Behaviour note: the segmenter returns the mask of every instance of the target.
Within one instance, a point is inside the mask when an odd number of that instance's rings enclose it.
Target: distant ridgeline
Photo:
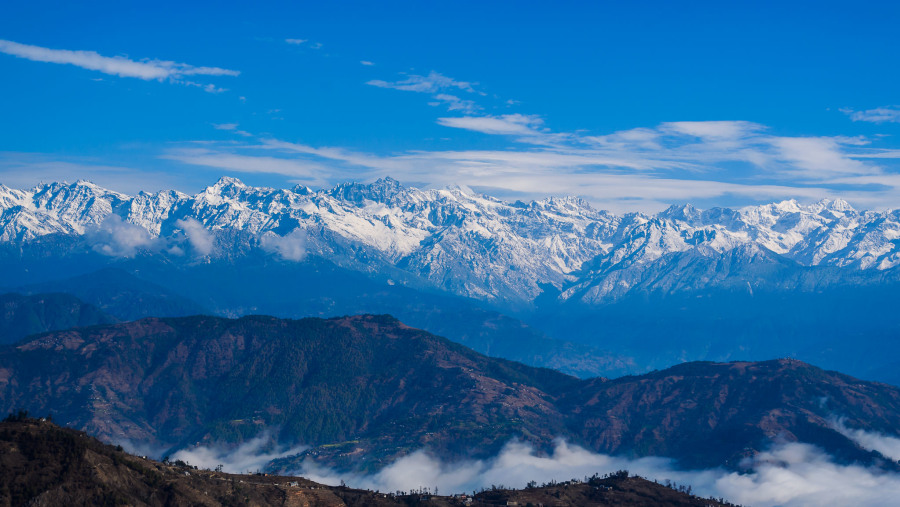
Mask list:
[[[900,211],[859,212],[840,200],[804,205],[791,201],[737,209],[676,206],[654,215],[600,212],[578,197],[509,203],[459,187],[425,190],[406,187],[388,177],[370,184],[347,183],[325,190],[254,188],[232,178],[225,178],[194,196],[172,191],[127,196],[86,182],[46,184],[27,191],[0,187],[0,272],[6,291],[27,294],[66,292],[120,320],[205,313],[231,317],[259,313],[291,318],[383,312],[487,354],[556,369],[583,377],[637,374],[689,360],[758,360],[791,356],[864,378],[900,384],[899,320],[894,317],[900,289]]]
[[[551,370],[484,356],[453,342],[404,325],[389,316],[363,316],[328,319],[287,320],[258,316],[235,319],[193,316],[94,326],[36,335],[0,349],[0,414],[23,409],[35,414],[52,414],[54,420],[113,442],[135,442],[167,452],[197,445],[236,445],[267,433],[283,445],[305,444],[311,448],[271,463],[270,471],[297,470],[305,460],[336,468],[375,470],[417,449],[427,449],[446,459],[492,458],[512,439],[520,439],[546,452],[558,437],[593,451],[628,456],[662,456],[675,458],[682,467],[742,469],[750,458],[780,442],[803,442],[816,445],[839,461],[897,470],[894,459],[865,444],[859,433],[900,438],[900,388],[867,382],[788,359],[760,362],[690,363],[636,377],[582,380]]]

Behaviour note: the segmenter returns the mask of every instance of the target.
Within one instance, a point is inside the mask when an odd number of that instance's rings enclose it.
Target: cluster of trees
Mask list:
[[[3,422],[22,422],[26,421],[30,419],[28,410],[20,410],[9,413],[7,417],[3,419]]]

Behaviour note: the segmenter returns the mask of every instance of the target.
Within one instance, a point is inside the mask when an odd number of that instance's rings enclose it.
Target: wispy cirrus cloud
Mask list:
[[[450,111],[459,111],[469,115],[484,110],[475,100],[460,98],[456,93],[463,92],[480,96],[484,96],[486,94],[475,89],[476,83],[457,80],[433,71],[426,75],[407,74],[405,79],[395,81],[371,80],[365,84],[382,88],[404,91],[431,94],[433,101],[428,103],[433,106],[444,105]],[[361,62],[366,66],[372,62]]]
[[[839,138],[817,137],[772,137],[771,142],[776,148],[783,159],[791,163],[793,167],[810,177],[816,179],[829,176],[857,175],[864,176],[878,173],[879,169],[871,164],[855,159],[846,151],[847,141]]]
[[[194,76],[238,76],[241,72],[217,67],[199,66],[158,59],[149,59],[135,60],[122,56],[104,56],[94,51],[80,50],[53,49],[32,45],[23,44],[7,40],[0,40],[0,52],[32,61],[70,65],[110,75],[148,80],[167,81],[199,87],[208,92],[217,93],[225,90],[214,85],[197,83],[187,79]]]
[[[269,172],[291,176],[305,183],[318,177],[324,186],[347,180],[369,180],[389,174],[406,182],[437,187],[460,183],[500,197],[539,198],[551,195],[579,195],[613,211],[654,211],[676,202],[729,199],[736,205],[793,198],[808,201],[839,196],[863,206],[888,207],[900,197],[900,177],[892,179],[881,167],[853,156],[865,148],[857,138],[814,138],[774,136],[763,126],[746,122],[684,123],[665,123],[653,128],[633,129],[596,137],[548,131],[539,118],[521,115],[440,119],[442,125],[493,135],[513,137],[518,146],[500,150],[458,150],[412,151],[382,156],[341,147],[318,147],[272,139],[240,145],[228,144],[208,145],[201,149],[168,156],[188,164],[245,172]],[[737,165],[745,168],[740,171],[728,170]],[[877,184],[866,178],[878,178]]]
[[[454,95],[442,93],[434,96],[435,101],[429,103],[429,105],[436,106],[445,105],[449,111],[460,111],[467,114],[474,113],[482,109],[475,101],[464,99]]]
[[[499,197],[516,198],[541,198],[550,195],[578,195],[612,211],[652,211],[685,201],[733,206],[784,199],[814,200],[841,197],[861,208],[893,208],[900,199],[900,175],[893,159],[900,158],[894,151],[875,148],[865,139],[857,137],[797,137],[776,135],[765,125],[743,121],[673,122],[597,135],[551,131],[539,116],[517,115],[441,117],[436,121],[441,125],[510,139],[510,148],[494,150],[425,150],[379,155],[341,147],[317,147],[271,139],[240,147],[228,146],[207,147],[245,157],[227,169],[256,171],[277,159],[314,164],[323,169],[322,180],[332,183],[348,180],[368,180],[389,174],[403,181],[428,186],[463,184]],[[264,156],[262,165],[252,162]]]
[[[846,114],[854,121],[859,121],[877,123],[900,123],[900,106],[886,106],[867,110],[858,111],[848,108],[843,108],[840,111]]]
[[[207,148],[184,148],[172,150],[164,154],[162,158],[181,162],[186,164],[246,173],[278,174],[312,185],[328,184],[327,176],[333,172],[329,167],[316,162],[294,158],[249,155],[237,153],[216,147],[215,149]]]
[[[456,80],[431,70],[427,76],[417,75],[410,75],[406,78],[398,81],[390,82],[382,80],[371,80],[366,83],[369,85],[384,88],[423,93],[438,93],[447,90],[458,89],[466,92],[475,93],[474,83]]]
[[[680,121],[663,123],[658,130],[665,132],[667,131],[712,141],[732,140],[745,138],[764,130],[763,126],[752,122],[744,121]]]
[[[495,135],[538,136],[544,133],[538,130],[544,122],[540,117],[532,115],[511,114],[499,116],[475,116],[439,118],[437,121],[440,125]]]
[[[316,42],[312,42],[307,39],[292,38],[288,38],[284,40],[288,44],[307,47],[308,48],[315,49],[317,50],[322,48],[323,44]]]
[[[212,124],[214,129],[218,130],[229,131],[241,136],[246,137],[252,137],[252,134],[244,130],[239,129],[239,123],[223,123],[221,124]]]

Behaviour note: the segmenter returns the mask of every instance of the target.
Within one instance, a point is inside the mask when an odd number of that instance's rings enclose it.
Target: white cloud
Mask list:
[[[771,142],[778,150],[781,157],[791,163],[791,167],[799,170],[809,176],[822,178],[831,175],[841,175],[852,174],[857,175],[874,174],[876,169],[847,155],[841,144],[841,140],[832,138],[814,137],[772,137]]]
[[[329,161],[339,161],[354,166],[359,166],[382,171],[395,171],[402,174],[411,171],[417,162],[410,160],[405,160],[399,157],[382,157],[375,155],[358,152],[342,148],[332,147],[322,147],[318,148],[297,143],[292,143],[271,139],[264,139],[260,148],[271,150],[277,150],[291,154],[306,155]],[[359,176],[358,171],[349,172],[341,174],[340,178]],[[335,172],[336,168],[332,167],[330,171]]]
[[[52,49],[5,40],[0,40],[0,52],[34,61],[52,63],[67,64],[111,75],[149,80],[168,81],[201,86],[207,91],[215,92],[221,90],[211,85],[201,85],[188,81],[181,81],[187,76],[239,76],[238,71],[214,67],[197,66],[171,61],[146,59],[138,61],[122,56],[107,57],[93,51]]]
[[[285,39],[285,42],[292,45],[297,45],[304,46],[309,48],[318,50],[322,48],[323,44],[316,42],[311,42],[307,39],[287,38],[289,39]]]
[[[173,150],[165,154],[162,158],[179,161],[188,164],[249,173],[261,173],[278,174],[320,185],[326,181],[322,177],[331,172],[328,168],[320,164],[299,160],[271,157],[242,155],[228,152],[194,148],[190,149]]]
[[[854,121],[860,121],[876,123],[900,123],[900,107],[896,106],[890,106],[888,107],[883,107],[862,111],[857,111],[846,108],[840,110],[849,116]]]
[[[202,89],[204,92],[216,94],[223,93],[229,90],[228,89],[219,87],[211,83],[207,84],[199,83],[191,81],[177,81],[178,83]]]
[[[213,124],[213,128],[220,130],[229,131],[235,134],[240,135],[246,137],[252,137],[253,135],[246,131],[238,129],[239,125],[238,123],[225,123],[221,124]]]
[[[900,475],[853,465],[839,465],[820,450],[807,444],[795,443],[781,445],[759,455],[747,473],[731,472],[719,469],[705,470],[677,470],[672,461],[664,458],[629,459],[594,453],[558,440],[551,455],[539,455],[530,445],[511,441],[494,459],[449,463],[436,458],[423,451],[418,451],[400,459],[375,474],[342,474],[320,467],[308,460],[297,472],[313,480],[334,485],[343,480],[352,486],[383,491],[409,490],[423,487],[438,488],[442,494],[470,491],[493,485],[522,488],[531,480],[539,482],[559,481],[614,472],[621,469],[663,483],[668,480],[679,484],[692,486],[694,494],[706,497],[723,497],[729,501],[758,507],[779,506],[791,507],[827,505],[837,506],[876,505],[893,505],[900,494]]]
[[[265,250],[279,255],[282,259],[297,262],[302,261],[306,255],[306,248],[307,240],[306,233],[301,229],[295,229],[283,237],[269,231],[263,234],[260,238],[260,246]]]
[[[449,111],[460,111],[466,114],[474,114],[484,108],[472,100],[459,97],[456,93],[461,91],[480,96],[485,96],[486,94],[475,89],[476,83],[461,81],[448,77],[432,70],[427,76],[412,74],[401,80],[391,82],[382,80],[370,80],[366,84],[377,87],[405,91],[431,94],[433,101],[427,104],[434,106],[445,105]],[[372,63],[363,61],[363,65],[372,65]]]
[[[361,64],[365,66],[374,66],[375,64],[373,62],[365,60],[361,60],[360,63]]]
[[[125,221],[117,215],[110,213],[98,226],[86,229],[85,236],[94,250],[104,255],[115,257],[132,257],[141,249],[155,248],[157,244],[157,239],[152,237],[147,230],[139,226]]]
[[[468,114],[471,114],[482,109],[481,107],[471,100],[462,99],[454,95],[441,93],[434,96],[433,98],[441,102],[433,103],[436,105],[445,104],[448,110],[453,111],[461,111]]]
[[[864,430],[848,428],[845,423],[845,419],[841,418],[836,418],[831,421],[833,427],[842,434],[849,438],[862,448],[875,451],[890,459],[897,461],[900,460],[900,439],[893,437],[873,432],[868,432]]]
[[[774,506],[817,506],[894,505],[900,493],[900,475],[867,468],[861,466],[837,464],[825,453],[813,446],[792,442],[756,456],[752,473],[743,474],[733,473],[721,474],[712,481],[699,482],[694,489],[703,492],[713,489],[715,496],[722,496],[733,502],[761,507]]]
[[[414,92],[435,94],[447,90],[457,89],[472,93],[477,92],[473,87],[473,83],[463,81],[459,81],[436,72],[432,71],[426,76],[411,74],[405,79],[393,82],[389,82],[381,80],[372,80],[367,82],[367,84],[378,87]]]
[[[873,158],[896,159],[900,159],[900,149],[886,149],[884,150],[874,150],[867,153],[855,153],[850,155],[851,157],[856,158]]]
[[[176,226],[182,229],[195,252],[202,256],[208,256],[213,252],[214,248],[215,239],[212,233],[200,222],[193,218],[190,217],[176,221]]]
[[[492,116],[439,117],[439,125],[509,138],[518,145],[498,150],[412,151],[381,156],[338,147],[317,147],[271,139],[252,145],[210,144],[203,150],[172,151],[167,157],[193,164],[247,172],[265,172],[289,175],[311,185],[329,186],[345,180],[366,181],[387,175],[423,186],[466,185],[498,196],[525,199],[564,194],[582,196],[601,208],[616,211],[658,211],[670,204],[689,201],[699,204],[739,206],[773,200],[796,199],[803,201],[842,197],[862,209],[894,208],[900,200],[900,179],[895,171],[884,166],[900,156],[896,151],[872,148],[868,139],[857,137],[793,137],[773,135],[766,126],[749,122],[668,122],[652,128],[636,128],[597,136],[578,133],[557,133],[549,130],[539,116],[513,114]],[[261,148],[267,151],[265,156],[258,155]]]
[[[660,130],[664,131],[668,130],[678,133],[701,138],[708,140],[733,140],[743,138],[762,130],[763,126],[755,123],[744,121],[683,121],[681,122],[673,122],[663,123]]]
[[[494,135],[506,135],[537,136],[542,134],[537,129],[544,123],[540,117],[532,115],[512,114],[499,116],[472,116],[453,118],[441,118],[437,119],[438,124],[449,127],[469,130]]]
[[[590,144],[608,148],[629,149],[634,151],[653,150],[661,150],[662,146],[660,143],[663,133],[656,129],[646,128],[635,128],[601,136],[588,136],[584,137],[584,141]]]
[[[213,469],[221,465],[224,472],[235,473],[255,472],[262,469],[269,461],[287,456],[298,454],[307,448],[307,446],[284,447],[277,444],[269,433],[263,433],[237,447],[219,446],[203,446],[180,450],[170,456],[171,461],[180,460],[200,468]]]

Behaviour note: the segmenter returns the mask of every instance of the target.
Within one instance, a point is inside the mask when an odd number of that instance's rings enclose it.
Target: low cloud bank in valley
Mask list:
[[[835,429],[861,447],[870,450],[876,451],[888,458],[895,460],[900,460],[900,438],[888,436],[872,432],[868,432],[860,429],[853,429],[846,426],[844,418],[832,419],[832,424]]]
[[[680,470],[672,459],[658,457],[628,458],[597,453],[558,439],[549,454],[542,454],[529,444],[516,440],[508,442],[497,456],[482,460],[445,461],[424,450],[417,451],[398,460],[376,473],[343,472],[318,465],[311,458],[304,461],[299,469],[281,471],[330,485],[337,485],[343,482],[352,487],[386,492],[407,491],[423,488],[438,489],[441,494],[463,493],[495,486],[522,489],[531,481],[542,483],[601,475],[623,470],[663,484],[668,482],[691,487],[693,494],[703,497],[723,498],[733,503],[757,507],[895,505],[900,495],[900,473],[854,464],[841,464],[817,446],[795,442],[778,444],[742,464],[749,470],[741,473],[722,469]],[[225,472],[240,473],[264,469],[271,460],[296,455],[308,447],[279,445],[272,437],[273,432],[267,432],[238,446],[208,446],[181,450],[170,456],[203,468],[213,469],[222,464]],[[835,418],[832,423],[836,429],[849,436],[863,448],[876,451],[891,459],[900,442],[897,438],[847,427],[843,419]],[[159,453],[147,452],[123,442],[129,452],[154,456]]]
[[[254,472],[263,469],[267,463],[275,459],[298,454],[305,450],[308,446],[299,446],[287,447],[279,445],[275,442],[270,433],[264,433],[236,447],[220,446],[203,446],[179,450],[170,456],[171,461],[180,460],[200,468],[213,469],[221,465],[223,471],[230,473],[237,473]]]
[[[601,454],[558,440],[550,454],[542,455],[530,445],[519,441],[510,441],[497,456],[487,460],[445,461],[421,450],[404,457],[374,474],[341,472],[317,465],[311,460],[305,461],[300,469],[288,472],[325,484],[336,485],[342,481],[353,487],[383,491],[407,491],[423,487],[437,488],[442,495],[500,486],[522,488],[532,480],[541,483],[609,473],[624,469],[651,480],[691,486],[694,494],[705,497],[722,497],[731,502],[758,507],[776,506],[851,505],[893,505],[900,494],[900,474],[857,465],[840,464],[818,447],[801,443],[787,443],[778,445],[748,461],[749,472],[741,473],[721,469],[699,470],[678,470],[673,460],[656,457],[632,459]],[[198,447],[179,451],[171,456],[200,467],[212,469],[221,464],[226,471],[235,473],[262,470],[270,460],[293,455],[303,451],[303,447],[278,446],[267,433],[236,447]],[[884,445],[877,438],[895,439],[862,432],[875,445]]]
[[[900,494],[900,475],[856,465],[841,465],[815,446],[801,443],[782,444],[756,457],[749,473],[739,473],[720,469],[677,471],[672,460],[655,457],[631,459],[595,453],[559,440],[551,454],[542,457],[529,445],[516,441],[508,443],[499,455],[490,460],[447,463],[421,450],[409,455],[373,475],[343,474],[319,467],[308,461],[295,473],[333,486],[343,480],[351,486],[384,491],[408,490],[423,487],[438,488],[444,494],[490,488],[493,484],[522,489],[531,479],[539,482],[559,481],[614,472],[621,469],[661,483],[670,482],[691,486],[694,494],[706,497],[722,497],[731,502],[759,507],[782,505],[788,506],[837,505],[893,505]]]
[[[337,485],[343,482],[352,487],[386,492],[407,491],[426,487],[446,495],[500,486],[522,489],[531,481],[542,483],[601,475],[623,470],[663,484],[668,482],[691,487],[693,494],[703,497],[723,498],[733,503],[757,507],[774,507],[894,505],[900,496],[900,474],[859,465],[840,464],[818,447],[803,443],[781,443],[744,464],[749,471],[742,473],[721,469],[695,470],[679,470],[672,459],[657,457],[632,459],[596,453],[559,439],[550,454],[541,454],[529,444],[514,440],[509,442],[496,457],[484,460],[445,461],[424,450],[417,451],[398,460],[376,473],[342,472],[318,465],[308,458],[298,470],[282,471],[329,485]],[[236,447],[223,445],[201,446],[180,450],[170,456],[170,460],[181,460],[201,468],[214,469],[220,465],[226,473],[243,473],[263,470],[270,461],[299,454],[309,447],[303,446],[287,446],[276,443],[272,432],[266,432]],[[846,427],[840,418],[833,421],[852,434],[864,448],[881,452],[894,449],[900,439]],[[144,447],[133,442],[120,442],[130,453],[160,458],[163,450]]]

